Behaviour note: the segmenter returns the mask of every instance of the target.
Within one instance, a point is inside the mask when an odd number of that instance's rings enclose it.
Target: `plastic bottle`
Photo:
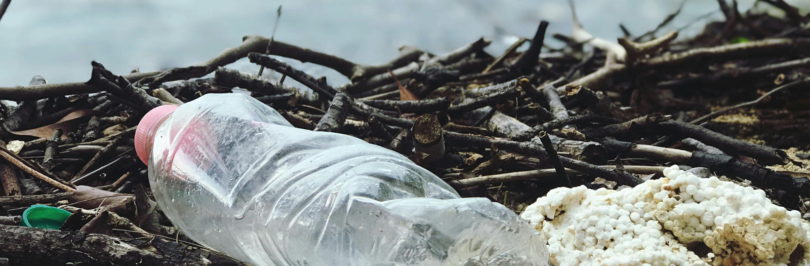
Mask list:
[[[449,186],[436,176],[397,153],[347,135],[295,129],[275,110],[244,94],[226,94],[209,94],[181,106],[162,106],[146,114],[136,130],[136,152],[149,168],[149,179],[155,198],[169,219],[190,238],[208,247],[257,266],[264,265],[548,265],[546,241],[528,224],[507,208],[483,198],[462,198]]]

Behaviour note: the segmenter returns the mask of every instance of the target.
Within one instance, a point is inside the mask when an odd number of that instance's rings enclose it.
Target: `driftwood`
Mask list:
[[[104,235],[87,233],[75,231],[63,231],[22,227],[16,226],[0,225],[0,242],[3,246],[0,250],[0,257],[8,258],[10,263],[14,265],[65,265],[69,263],[93,265],[246,265],[240,262],[207,250],[186,246],[157,238],[152,239],[149,244],[151,248],[139,248],[138,244],[128,243],[120,239]]]

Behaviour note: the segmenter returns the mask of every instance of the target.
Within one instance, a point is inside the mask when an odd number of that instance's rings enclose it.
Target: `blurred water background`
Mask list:
[[[363,64],[383,63],[395,57],[400,45],[412,45],[434,53],[445,53],[485,35],[494,41],[486,50],[497,57],[519,36],[531,38],[540,20],[550,20],[547,36],[548,45],[559,47],[561,43],[550,40],[551,33],[571,34],[571,13],[567,0],[448,0],[444,1],[424,0],[390,1],[359,0],[345,1],[309,0],[272,1],[248,0],[14,0],[0,23],[0,86],[26,85],[34,75],[42,75],[51,83],[85,81],[91,76],[90,60],[98,61],[117,74],[126,74],[136,67],[145,72],[192,65],[213,57],[227,48],[239,45],[244,35],[271,35],[277,7],[283,5],[282,16],[275,36],[278,40],[338,56]],[[677,10],[682,0],[576,0],[577,14],[584,27],[595,36],[610,40],[623,36],[619,26],[620,22],[637,35],[652,29],[667,15]],[[709,21],[723,19],[715,0],[687,0],[679,16],[659,34],[692,24],[682,32],[682,36],[695,35]],[[316,76],[326,76],[329,83],[336,86],[347,83],[348,79],[329,69],[288,59],[283,60]],[[259,68],[244,59],[228,67],[256,73]],[[739,8],[742,13],[754,5],[755,0],[739,0]],[[808,0],[787,1],[806,10],[810,5]]]

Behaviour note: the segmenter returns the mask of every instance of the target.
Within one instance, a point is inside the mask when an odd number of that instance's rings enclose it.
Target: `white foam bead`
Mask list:
[[[663,173],[666,177],[670,177],[671,179],[671,175],[674,171],[679,170],[679,169],[677,165],[673,165],[669,167],[668,167],[663,170]]]
[[[622,207],[625,211],[632,212],[634,208],[633,204],[627,203],[622,206]]]
[[[630,219],[634,222],[636,222],[640,220],[641,216],[639,213],[635,212],[634,212],[630,214]]]
[[[693,197],[696,202],[700,202],[704,200],[704,192],[700,190],[698,190],[693,196]]]
[[[600,220],[598,216],[596,215],[592,215],[588,217],[588,222],[591,226],[596,225],[599,221]]]
[[[692,197],[690,197],[686,198],[683,202],[683,203],[688,204],[690,204],[695,203],[695,202]]]
[[[618,210],[614,209],[610,209],[609,214],[610,219],[618,219],[619,215],[620,217]]]
[[[636,235],[642,235],[646,230],[645,231],[645,226],[638,224],[637,224],[633,226],[633,230]]]
[[[706,226],[702,224],[698,224],[695,228],[696,233],[704,233],[702,232],[706,231]]]
[[[694,195],[697,191],[698,190],[696,186],[691,184],[686,187],[686,193],[690,195]]]
[[[627,225],[627,224],[631,223],[631,220],[629,216],[625,215],[624,215],[619,218],[619,223]]]
[[[619,232],[624,233],[628,231],[628,226],[624,224],[618,224],[616,228],[616,230],[621,231]]]
[[[612,239],[615,239],[613,240],[619,239],[622,235],[622,233],[618,230],[613,230],[610,235]]]
[[[724,225],[725,221],[723,216],[716,216],[714,219],[714,225],[719,227]]]
[[[689,173],[688,175],[687,173],[686,180],[687,184],[692,185],[699,185],[700,179],[700,178],[693,174]]]
[[[689,227],[693,228],[696,227],[701,224],[700,220],[696,217],[695,218],[694,216],[689,218]]]
[[[701,218],[701,223],[706,227],[711,227],[714,223],[714,216],[713,212],[705,212]]]

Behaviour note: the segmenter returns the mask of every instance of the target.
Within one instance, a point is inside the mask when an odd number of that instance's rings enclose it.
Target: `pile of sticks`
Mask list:
[[[547,22],[540,22],[532,39],[521,39],[499,56],[483,51],[491,42],[484,37],[446,54],[435,54],[404,45],[398,57],[382,65],[366,65],[261,36],[244,36],[242,43],[198,65],[153,72],[113,73],[95,61],[88,82],[50,84],[41,76],[34,77],[28,86],[0,87],[0,93],[1,107],[0,179],[3,186],[0,207],[0,256],[20,265],[77,263],[123,265],[145,262],[150,265],[203,264],[241,265],[237,261],[195,244],[170,224],[150,197],[147,167],[138,160],[133,148],[134,129],[145,112],[164,104],[181,105],[208,93],[232,93],[240,89],[279,111],[295,128],[348,134],[400,153],[446,180],[463,196],[487,197],[518,211],[553,188],[585,185],[591,188],[617,189],[660,177],[663,168],[674,163],[686,168],[701,167],[712,173],[766,190],[772,199],[787,208],[807,212],[805,200],[810,194],[810,181],[806,175],[774,170],[768,166],[789,164],[806,168],[806,154],[787,155],[785,148],[810,149],[808,98],[810,41],[807,20],[780,0],[772,4],[789,11],[786,21],[765,15],[741,14],[719,0],[727,21],[708,24],[702,34],[676,43],[677,31],[656,37],[658,29],[635,37],[629,32],[615,43],[591,37],[577,22],[572,36],[552,34],[566,45],[554,48],[545,43]],[[61,230],[42,230],[17,226],[23,209],[35,203],[59,206],[74,213]],[[352,81],[340,87],[285,64],[279,56],[333,68]],[[741,112],[758,116],[760,123],[736,130],[716,121],[718,117]],[[277,80],[225,67],[242,58],[282,76]],[[765,139],[756,143],[734,137],[745,129]],[[306,87],[284,85],[285,79],[292,79]]]

